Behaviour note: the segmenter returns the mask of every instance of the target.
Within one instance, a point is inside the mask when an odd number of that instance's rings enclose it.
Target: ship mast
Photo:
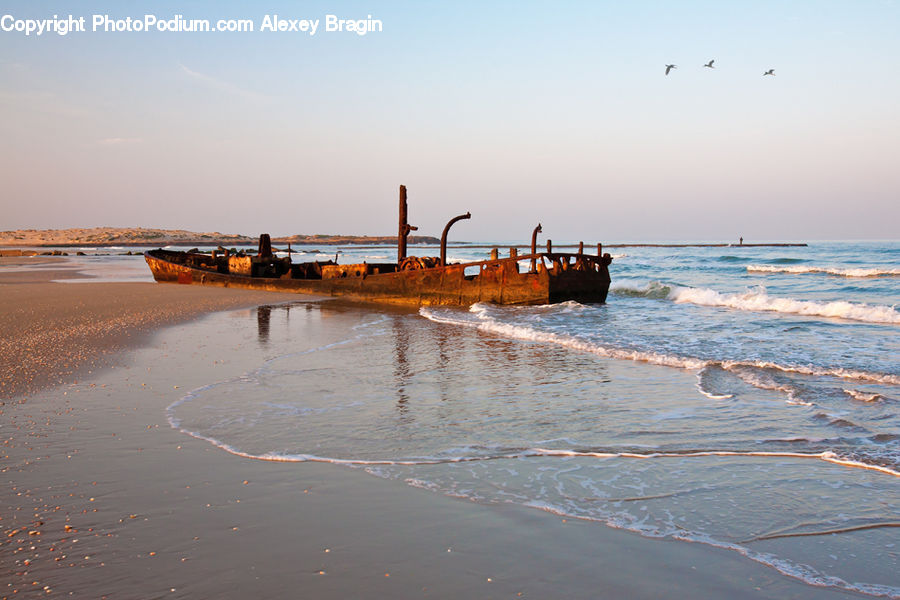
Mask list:
[[[406,258],[407,254],[407,237],[411,231],[417,230],[417,227],[408,225],[407,191],[405,185],[401,185],[399,191],[399,219],[398,242],[398,264]]]

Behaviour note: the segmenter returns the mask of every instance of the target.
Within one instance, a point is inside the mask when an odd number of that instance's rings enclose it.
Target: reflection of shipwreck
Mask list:
[[[585,254],[582,243],[576,253],[554,253],[548,240],[546,252],[538,252],[536,246],[540,225],[533,231],[530,255],[519,255],[516,248],[509,248],[509,257],[500,259],[498,249],[492,249],[490,260],[448,265],[446,258],[446,242],[450,227],[459,220],[471,218],[468,213],[456,217],[447,224],[441,238],[440,257],[407,256],[407,237],[414,228],[407,223],[406,189],[401,185],[398,242],[398,261],[394,263],[367,263],[339,265],[336,261],[293,263],[290,256],[283,258],[274,256],[268,234],[261,235],[257,255],[243,253],[152,250],[145,253],[145,258],[156,280],[162,282],[191,283],[264,290],[346,297],[350,299],[418,305],[467,305],[477,302],[490,302],[500,304],[544,304],[572,300],[588,303],[605,303],[610,281],[608,267],[612,258],[597,244],[597,255]]]

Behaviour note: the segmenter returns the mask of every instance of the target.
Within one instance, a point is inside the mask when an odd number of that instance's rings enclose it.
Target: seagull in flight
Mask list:
[[[671,70],[677,68],[677,66],[673,64],[667,64],[666,67],[665,75],[668,75]]]
[[[714,60],[715,59],[713,59],[708,62],[709,63],[704,64],[704,67],[711,68],[716,68],[713,66]]]
[[[770,75],[774,76],[774,69],[770,69],[763,73],[763,76]]]

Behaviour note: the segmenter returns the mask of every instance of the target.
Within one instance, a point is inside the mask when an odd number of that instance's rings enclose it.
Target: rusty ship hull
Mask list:
[[[468,305],[479,302],[518,305],[547,304],[572,300],[584,303],[605,303],[610,282],[608,256],[597,256],[578,253],[541,253],[477,262],[401,270],[396,263],[376,264],[291,263],[290,259],[224,256],[159,249],[146,252],[144,256],[156,281],[345,297],[349,299],[411,305]],[[520,261],[530,262],[534,268],[523,267]],[[240,258],[244,268],[234,266]]]
[[[339,265],[332,261],[293,263],[289,244],[286,258],[278,257],[273,253],[269,234],[261,234],[257,255],[221,249],[208,254],[197,251],[180,252],[161,249],[148,251],[144,255],[156,281],[207,285],[344,297],[355,300],[414,305],[469,305],[480,302],[519,305],[547,304],[571,300],[587,303],[605,303],[610,282],[608,267],[612,259],[598,243],[596,255],[586,254],[582,243],[577,253],[555,253],[549,240],[546,252],[537,252],[537,234],[542,230],[540,224],[533,230],[530,253],[519,257],[517,248],[510,248],[508,258],[499,258],[499,249],[492,250],[490,260],[448,265],[446,249],[449,230],[454,223],[471,218],[470,212],[451,219],[443,230],[439,257],[406,256],[409,233],[417,228],[408,224],[406,186],[400,186],[397,246],[398,258],[396,263],[366,263]]]

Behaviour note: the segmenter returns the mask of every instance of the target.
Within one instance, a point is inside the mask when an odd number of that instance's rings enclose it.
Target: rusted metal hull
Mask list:
[[[404,270],[397,270],[397,264],[373,265],[321,265],[317,263],[290,264],[283,259],[274,259],[275,267],[268,265],[268,274],[276,273],[281,276],[257,276],[230,272],[220,256],[218,266],[206,254],[158,250],[147,251],[144,255],[156,281],[345,297],[349,299],[411,305],[468,305],[479,302],[518,305],[546,304],[573,300],[585,303],[605,303],[610,282],[608,267],[610,257],[579,254],[543,253],[480,262]],[[522,268],[519,261],[529,261],[534,258],[536,269]]]

